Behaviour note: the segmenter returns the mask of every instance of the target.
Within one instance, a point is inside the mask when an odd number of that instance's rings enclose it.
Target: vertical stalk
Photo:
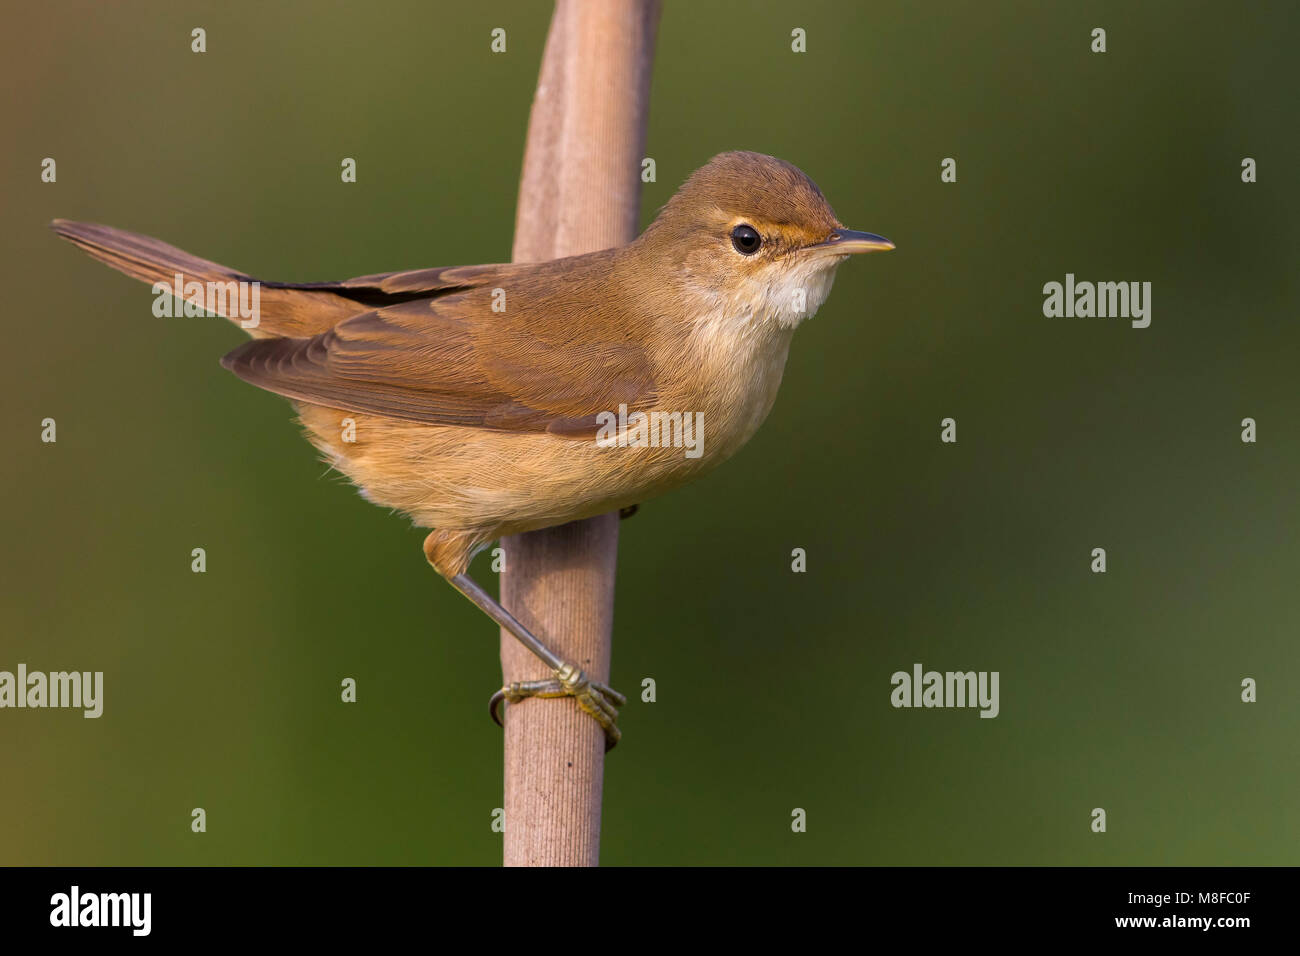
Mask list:
[[[550,27],[530,118],[517,214],[513,260],[536,261],[590,252],[626,243],[636,237],[651,65],[659,8],[659,0],[558,0]],[[505,721],[505,866],[598,864],[605,739],[600,727],[571,700],[533,700],[508,706]],[[506,568],[501,579],[501,603],[560,655],[582,667],[593,680],[609,681],[618,520],[612,513],[554,528],[513,536],[504,541]],[[505,682],[550,677],[544,666],[507,633],[502,634],[501,657]]]

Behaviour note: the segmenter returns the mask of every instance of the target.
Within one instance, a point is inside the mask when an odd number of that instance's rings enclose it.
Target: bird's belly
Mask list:
[[[544,433],[526,433],[431,425],[302,404],[297,409],[311,439],[329,463],[351,479],[369,501],[407,513],[418,526],[442,529],[473,529],[508,534],[567,522],[644,501],[691,481],[729,458],[751,437],[770,411],[781,379],[789,336],[761,354],[701,363],[706,389],[664,394],[644,421],[624,412],[592,438],[566,438]]]
[[[558,524],[637,503],[684,484],[722,460],[709,432],[707,413],[703,431],[671,419],[658,422],[658,436],[627,428],[606,441],[422,424],[302,404],[298,411],[311,439],[330,464],[349,477],[372,503],[406,512],[419,527],[447,529],[498,529],[504,534]],[[345,432],[347,418],[355,423],[353,433]]]

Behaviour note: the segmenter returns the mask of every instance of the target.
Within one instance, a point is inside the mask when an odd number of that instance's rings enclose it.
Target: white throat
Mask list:
[[[813,317],[829,295],[838,265],[847,260],[847,256],[809,258],[795,269],[787,271],[781,279],[767,283],[767,312],[782,328],[796,328],[803,320]]]

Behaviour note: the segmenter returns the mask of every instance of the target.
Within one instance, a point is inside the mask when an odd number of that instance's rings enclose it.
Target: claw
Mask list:
[[[581,669],[572,664],[566,663],[554,672],[555,678],[535,681],[513,682],[494,693],[489,702],[490,717],[500,726],[504,727],[500,709],[502,703],[516,703],[530,697],[547,698],[574,697],[580,708],[599,723],[606,735],[606,752],[615,746],[621,738],[621,733],[616,724],[618,709],[626,704],[626,697],[602,683],[589,680]]]

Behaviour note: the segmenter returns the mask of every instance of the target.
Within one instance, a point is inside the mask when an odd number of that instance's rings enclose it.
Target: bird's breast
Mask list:
[[[683,406],[681,410],[701,413],[706,440],[706,456],[728,458],[754,434],[773,407],[787,359],[792,330],[741,316],[720,314],[697,319],[686,341],[687,351],[676,360],[682,372],[674,377],[678,385],[675,395],[660,397]]]

